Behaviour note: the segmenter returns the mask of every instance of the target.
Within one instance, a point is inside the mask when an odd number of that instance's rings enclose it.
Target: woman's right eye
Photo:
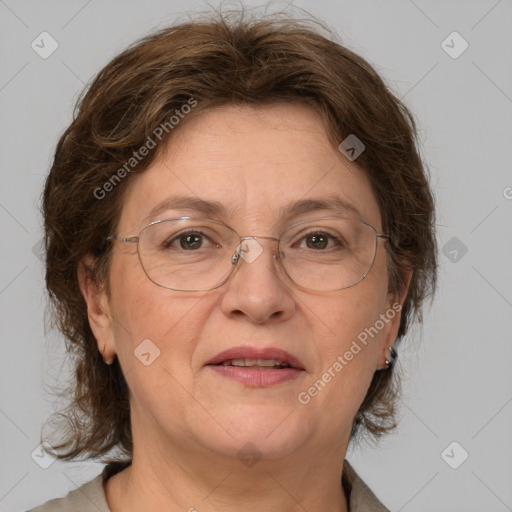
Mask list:
[[[204,235],[200,233],[194,232],[186,232],[188,233],[183,233],[167,238],[166,241],[162,244],[165,249],[169,249],[169,248],[181,250],[196,250],[202,247]]]
[[[219,244],[213,242],[211,238],[204,233],[197,231],[189,231],[168,236],[160,246],[164,249],[179,250],[192,252],[201,249],[209,248],[207,246],[219,247]]]
[[[198,234],[188,234],[179,236],[179,242],[180,248],[187,250],[192,250],[200,248],[202,245],[203,240],[202,235]]]

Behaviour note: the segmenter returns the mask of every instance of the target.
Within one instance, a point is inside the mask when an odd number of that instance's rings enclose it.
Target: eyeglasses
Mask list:
[[[298,286],[310,291],[334,291],[352,287],[360,282],[367,276],[375,260],[379,238],[391,238],[390,235],[378,233],[376,229],[363,221],[336,217],[328,217],[298,222],[286,228],[278,238],[267,236],[239,236],[237,232],[222,222],[210,219],[187,217],[181,217],[155,221],[144,227],[138,236],[125,237],[109,236],[107,242],[136,243],[140,263],[149,279],[158,286],[178,291],[207,291],[218,287],[226,282],[242,258],[247,264],[255,261],[263,251],[263,246],[257,241],[265,239],[277,242],[277,257],[288,278]]]

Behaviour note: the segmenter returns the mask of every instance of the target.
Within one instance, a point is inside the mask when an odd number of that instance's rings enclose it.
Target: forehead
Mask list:
[[[235,227],[267,229],[282,222],[293,220],[290,216],[308,217],[308,210],[318,217],[323,199],[348,208],[337,210],[348,217],[362,219],[380,229],[380,214],[377,202],[366,174],[353,162],[348,161],[329,141],[321,117],[309,106],[288,103],[262,107],[252,107],[229,105],[205,111],[193,118],[184,120],[156,161],[144,172],[132,177],[124,198],[120,229],[137,230],[153,220],[179,214],[193,215],[195,209],[204,216],[217,217]],[[205,203],[217,204],[215,209],[204,209]],[[175,197],[181,197],[179,202],[172,202]],[[293,205],[298,202],[302,203],[294,209]],[[235,222],[247,224],[238,227]]]

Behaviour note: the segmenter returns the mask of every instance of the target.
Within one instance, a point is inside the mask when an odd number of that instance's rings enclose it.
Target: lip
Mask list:
[[[282,349],[271,347],[265,348],[261,347],[239,346],[224,350],[205,363],[205,366],[212,365],[218,365],[222,362],[237,359],[241,359],[245,358],[252,359],[262,359],[271,360],[271,359],[286,363],[293,369],[300,370],[304,370],[303,363],[296,357]],[[280,370],[272,370],[276,372]]]
[[[267,387],[290,381],[304,374],[305,373],[303,365],[299,359],[284,350],[276,348],[265,348],[247,347],[239,346],[223,351],[208,361],[205,365],[215,371],[220,376],[238,381],[247,386],[256,388]],[[272,359],[287,363],[289,367],[277,369],[259,369],[248,367],[226,366],[219,364],[225,361],[244,358],[253,359]]]

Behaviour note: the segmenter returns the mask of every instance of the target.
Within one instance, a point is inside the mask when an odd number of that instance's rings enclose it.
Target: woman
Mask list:
[[[423,300],[436,289],[436,252],[433,196],[417,148],[415,123],[409,112],[366,61],[307,23],[284,18],[252,19],[237,14],[216,20],[191,22],[165,29],[142,40],[118,56],[101,71],[79,103],[75,119],[59,141],[44,193],[47,260],[46,282],[60,327],[76,357],[76,380],[70,387],[74,397],[66,414],[69,436],[47,441],[48,450],[63,460],[94,458],[108,464],[102,474],[65,497],[51,501],[33,511],[96,510],[119,512],[162,510],[387,511],[344,458],[349,444],[366,434],[377,439],[394,428],[398,386],[394,365],[398,344],[414,318],[420,319]]]

